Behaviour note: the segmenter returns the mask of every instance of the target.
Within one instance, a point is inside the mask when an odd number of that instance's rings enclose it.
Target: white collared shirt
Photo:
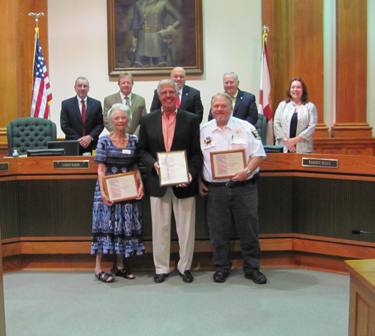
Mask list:
[[[246,121],[231,116],[227,124],[227,125],[222,128],[218,127],[215,119],[213,119],[207,123],[201,126],[200,133],[200,143],[204,161],[203,168],[203,179],[209,182],[213,182],[211,170],[211,161],[210,152],[245,148],[245,158],[250,158],[255,156],[266,157],[266,155],[261,140],[256,138],[257,134],[255,127]],[[258,172],[259,172],[259,168],[255,169],[250,177],[250,178]],[[218,180],[215,182],[224,182],[228,180]]]
[[[122,99],[123,104],[125,104],[126,106],[126,102],[125,97],[126,97],[120,90],[121,101]],[[129,106],[133,105],[132,104],[132,93],[128,93],[130,94],[126,96],[129,98]]]
[[[82,98],[77,95],[76,97],[77,97],[79,109],[81,114],[82,114]],[[84,99],[83,97],[84,103],[85,101],[86,110],[87,112],[87,95]]]

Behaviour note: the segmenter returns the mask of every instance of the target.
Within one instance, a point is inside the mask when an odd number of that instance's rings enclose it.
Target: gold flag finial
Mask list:
[[[38,27],[39,19],[42,16],[44,16],[44,12],[39,12],[37,13],[33,12],[29,12],[28,15],[29,16],[33,17],[35,21],[36,27]]]

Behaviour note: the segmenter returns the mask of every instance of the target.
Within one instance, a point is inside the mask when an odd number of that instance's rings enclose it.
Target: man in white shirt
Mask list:
[[[232,219],[240,240],[241,250],[244,262],[243,267],[245,277],[252,280],[257,284],[263,284],[267,282],[265,275],[259,270],[260,264],[260,250],[258,238],[258,208],[257,181],[260,163],[266,158],[263,146],[254,126],[247,122],[232,116],[232,104],[231,97],[225,93],[219,93],[212,98],[211,107],[213,119],[201,127],[200,138],[201,148],[203,155],[203,179],[200,183],[200,194],[207,197],[206,209],[210,238],[213,245],[213,259],[216,269],[213,278],[214,282],[225,282],[230,273],[231,265],[229,244],[231,231]],[[211,153],[215,151],[244,150],[245,154],[245,167],[237,172],[230,178],[219,179],[212,175],[211,164]]]

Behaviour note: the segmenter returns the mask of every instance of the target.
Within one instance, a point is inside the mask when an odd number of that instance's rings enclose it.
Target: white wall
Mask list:
[[[108,73],[107,46],[107,17],[106,0],[66,0],[62,1],[54,0],[48,0],[49,70],[53,93],[53,102],[51,106],[51,118],[58,126],[61,101],[74,95],[74,80],[80,75],[86,76],[90,82],[90,91],[89,95],[102,101],[106,95],[116,92],[118,88],[116,82],[109,80]],[[188,84],[200,90],[205,111],[204,121],[207,119],[210,97],[217,92],[222,90],[222,73],[233,70],[239,74],[241,88],[258,96],[261,47],[261,0],[232,0],[228,6],[228,0],[202,0],[203,5],[203,36],[204,74],[197,80],[187,80]],[[145,97],[147,108],[149,108],[157,81],[136,81],[133,91]],[[59,136],[63,135],[59,128]]]

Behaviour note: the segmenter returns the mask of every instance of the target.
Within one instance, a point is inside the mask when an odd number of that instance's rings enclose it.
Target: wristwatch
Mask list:
[[[245,172],[249,177],[251,175],[252,171],[249,167],[247,167],[245,168]]]

